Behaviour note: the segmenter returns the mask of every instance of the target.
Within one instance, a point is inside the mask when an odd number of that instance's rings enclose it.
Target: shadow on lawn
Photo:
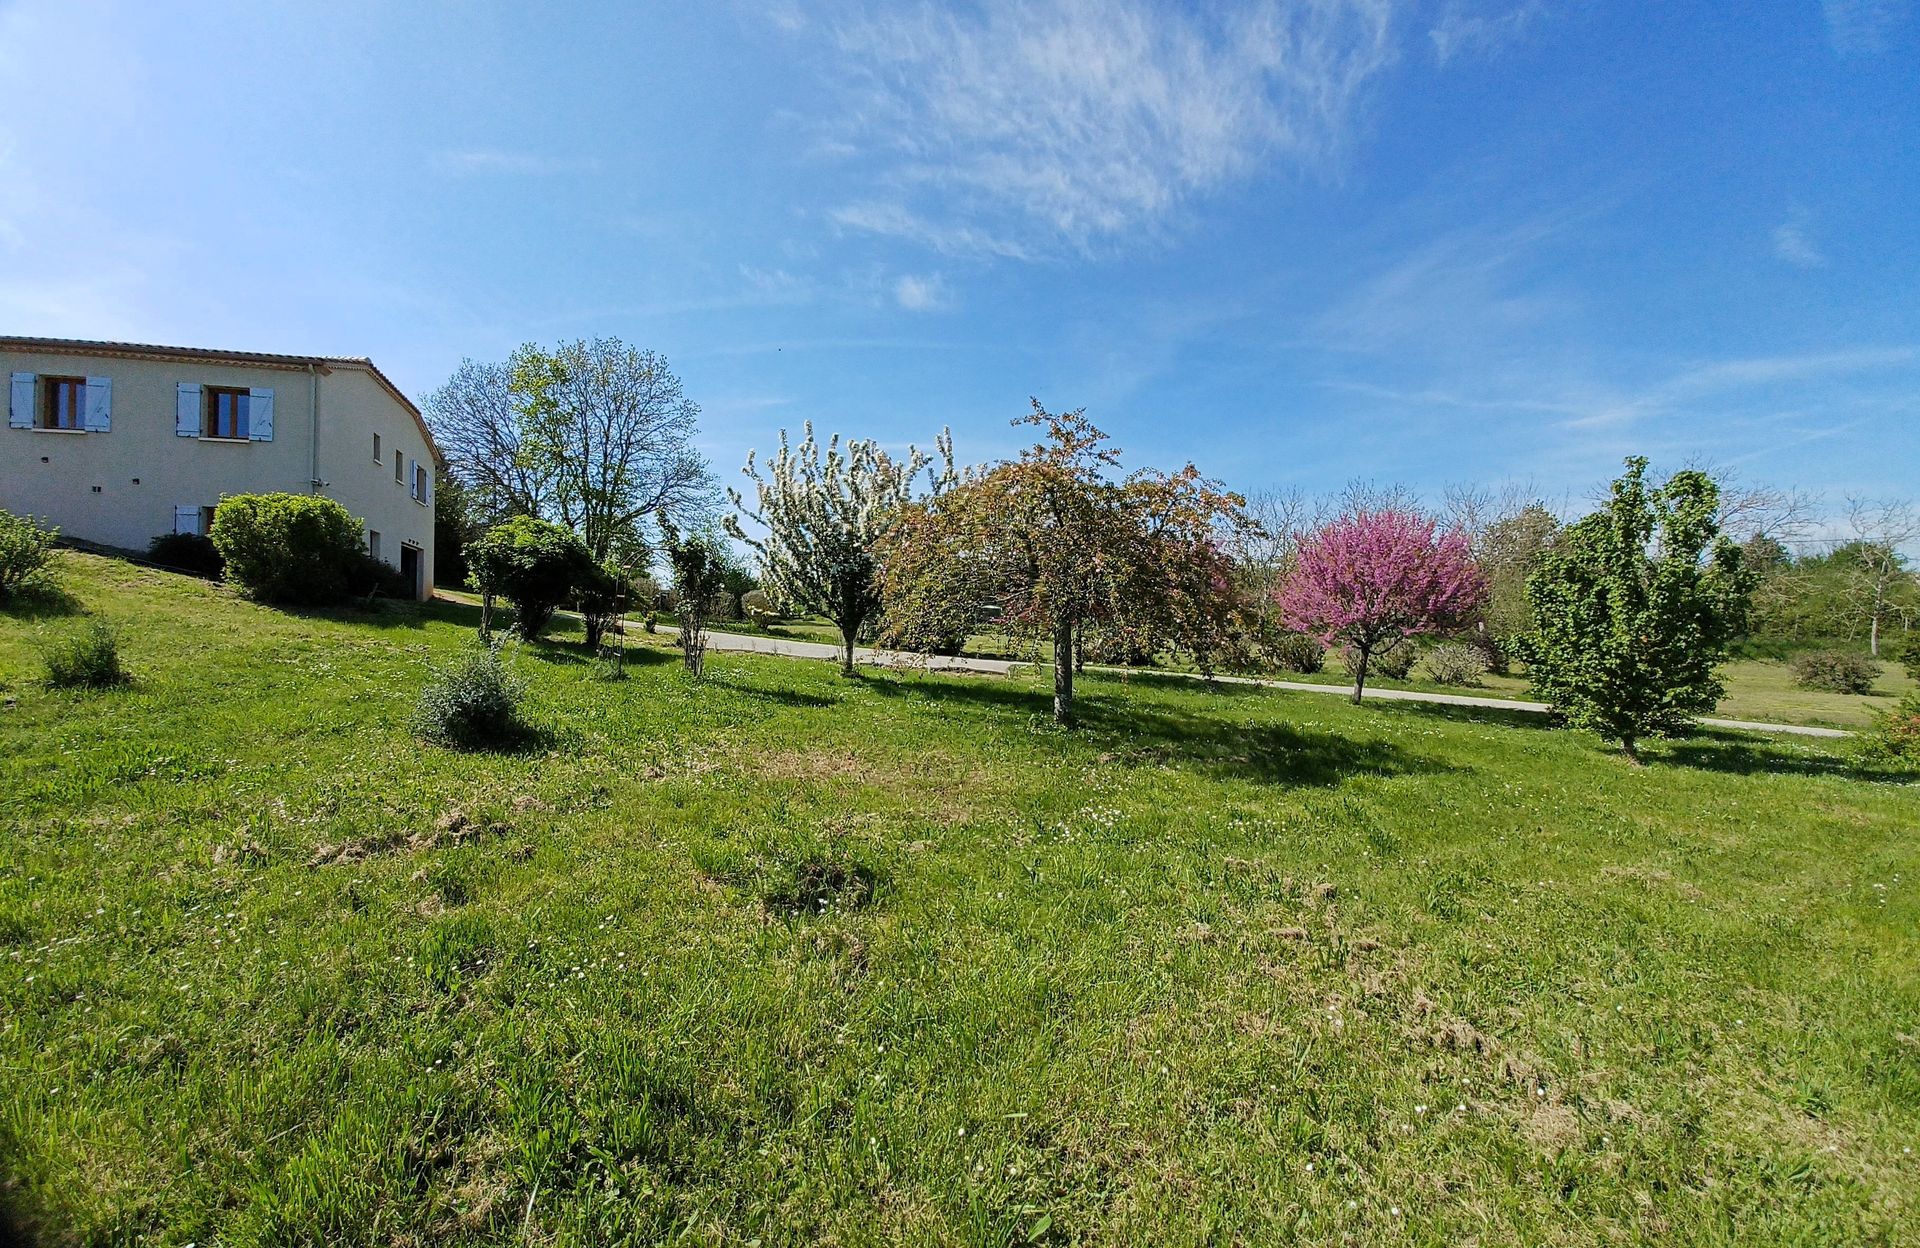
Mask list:
[[[84,614],[84,606],[77,597],[59,586],[47,583],[35,583],[18,588],[10,595],[0,596],[0,615],[22,620],[40,620],[67,617]]]
[[[1075,701],[1077,727],[1061,733],[1062,746],[1090,753],[1089,761],[1131,766],[1175,766],[1223,778],[1284,785],[1335,785],[1355,775],[1390,776],[1445,773],[1456,768],[1386,742],[1304,730],[1287,724],[1232,722],[1216,716],[1150,704],[1121,692],[1092,691],[1097,685],[1080,692]],[[911,683],[875,676],[867,686],[880,695],[944,703],[964,703],[1010,713],[1001,719],[1008,731],[1016,727],[1011,712],[1025,713],[1021,725],[1050,714],[1050,692],[1017,686],[971,682]],[[1215,690],[1229,697],[1257,695],[1261,690],[1221,685]]]
[[[1648,761],[1730,774],[1747,775],[1785,775],[1835,777],[1898,784],[1914,784],[1920,780],[1914,773],[1883,767],[1856,756],[1787,749],[1772,743],[1758,742],[1728,733],[1708,732],[1694,738],[1669,743],[1657,753],[1649,752]]]

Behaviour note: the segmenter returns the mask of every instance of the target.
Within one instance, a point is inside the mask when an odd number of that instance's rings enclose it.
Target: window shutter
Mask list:
[[[274,390],[259,388],[249,390],[249,399],[247,407],[249,436],[251,440],[273,441],[274,401]]]
[[[175,534],[198,534],[200,527],[200,507],[176,504],[174,530]]]
[[[186,437],[196,437],[200,436],[202,410],[201,387],[198,383],[178,383],[176,417],[176,435]]]
[[[409,457],[408,462],[408,478],[410,497],[416,500],[420,499],[418,461]]]
[[[84,428],[89,432],[109,432],[111,427],[112,383],[110,377],[87,377],[85,384]]]
[[[423,465],[416,465],[417,497],[422,504],[430,504],[429,494],[432,475],[427,466]]]
[[[10,401],[10,427],[18,429],[31,429],[34,425],[34,402],[36,395],[36,374],[28,372],[14,372],[11,376]]]

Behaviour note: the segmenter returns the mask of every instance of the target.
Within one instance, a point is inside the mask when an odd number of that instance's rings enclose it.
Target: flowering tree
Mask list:
[[[1290,628],[1315,635],[1328,644],[1344,642],[1354,655],[1354,702],[1360,703],[1371,661],[1416,635],[1458,628],[1468,622],[1486,599],[1486,584],[1470,556],[1467,539],[1458,532],[1438,533],[1436,522],[1403,508],[1355,509],[1325,524],[1300,542],[1294,569],[1277,597],[1282,615]]]
[[[727,531],[759,552],[762,585],[776,600],[792,608],[828,616],[842,632],[842,673],[851,676],[857,634],[880,609],[877,555],[878,542],[910,497],[913,479],[931,460],[912,446],[903,460],[890,459],[873,441],[848,441],[844,451],[836,434],[822,452],[809,421],[799,447],[790,447],[785,431],[763,478],[751,452],[743,472],[755,482],[756,504],[750,507],[737,490],[728,490],[737,511],[765,529],[765,538],[750,537],[734,515],[726,518]],[[944,432],[939,443],[951,465],[950,440]]]
[[[1072,723],[1076,658],[1089,630],[1120,652],[1149,654],[1162,645],[1182,645],[1205,668],[1236,636],[1233,602],[1238,602],[1227,538],[1246,522],[1240,497],[1225,493],[1191,466],[1174,475],[1143,471],[1117,481],[1118,454],[1082,412],[1051,414],[1035,400],[1032,413],[1016,422],[1041,427],[1044,439],[1016,460],[970,471],[933,497],[908,505],[883,545],[883,584],[889,637],[914,629],[935,634],[961,634],[985,609],[995,612],[998,626],[1034,646],[1051,640],[1054,654],[1054,718],[1063,725]]]

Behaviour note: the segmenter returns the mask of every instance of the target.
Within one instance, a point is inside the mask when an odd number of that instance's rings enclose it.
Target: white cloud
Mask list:
[[[1489,13],[1456,0],[1451,0],[1428,33],[1432,43],[1436,62],[1444,68],[1456,58],[1472,54],[1491,56],[1512,45],[1524,36],[1528,28],[1547,11],[1540,0],[1530,0],[1496,13]]]
[[[1350,136],[1368,82],[1393,60],[1388,0],[1270,0],[1202,16],[1137,0],[986,0],[981,6],[949,11],[925,4],[864,10],[836,26],[836,73],[848,82],[846,114],[818,146],[860,152],[868,189],[832,214],[844,226],[916,241],[946,252],[1020,256],[1066,247],[1079,250],[1166,224],[1182,205],[1272,163],[1295,169],[1329,169]]]
[[[944,283],[938,275],[922,276],[908,274],[900,277],[894,285],[894,297],[900,308],[912,311],[926,311],[939,310],[947,305],[948,298]]]
[[[600,167],[599,160],[591,158],[564,158],[495,149],[463,149],[437,152],[430,157],[429,166],[433,172],[449,176],[547,176],[597,172]]]
[[[1771,235],[1773,251],[1776,257],[1789,264],[1802,268],[1817,268],[1826,265],[1826,258],[1809,236],[1804,226],[1798,222],[1790,221],[1775,227]]]
[[[1842,57],[1872,55],[1886,50],[1894,33],[1910,16],[1909,0],[1824,0],[1822,5],[1831,45]]]

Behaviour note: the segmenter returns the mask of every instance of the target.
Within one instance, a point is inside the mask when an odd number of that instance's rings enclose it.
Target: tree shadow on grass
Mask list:
[[[1503,727],[1551,731],[1564,727],[1552,713],[1438,703],[1391,700],[1367,703],[1369,708],[1386,707],[1415,715],[1458,723],[1481,723]]]
[[[1254,723],[1154,704],[1095,686],[1075,697],[1076,727],[1059,731],[1063,747],[1088,753],[1090,762],[1134,766],[1172,766],[1222,778],[1278,785],[1331,786],[1357,775],[1391,776],[1442,773],[1457,769],[1389,742],[1306,730],[1288,724]],[[1050,723],[1051,693],[1004,683],[964,682],[910,682],[874,677],[867,686],[883,696],[979,706],[1002,713],[1006,729],[1014,729],[1013,713],[1025,713],[1020,725]],[[1265,692],[1252,686],[1217,686],[1228,699]]]
[[[18,587],[11,594],[0,596],[0,615],[21,620],[41,620],[67,617],[84,614],[84,607],[78,598],[63,588],[50,583],[41,582]]]
[[[758,687],[725,677],[714,675],[710,670],[704,679],[704,683],[750,697],[783,705],[807,709],[825,709],[838,705],[838,700],[830,697],[784,689]]]
[[[1737,775],[1787,775],[1845,778],[1903,785],[1920,784],[1920,774],[1880,765],[1851,753],[1828,753],[1789,748],[1774,742],[1761,742],[1729,733],[1707,732],[1696,737],[1670,742],[1656,752],[1648,752],[1648,762]]]

